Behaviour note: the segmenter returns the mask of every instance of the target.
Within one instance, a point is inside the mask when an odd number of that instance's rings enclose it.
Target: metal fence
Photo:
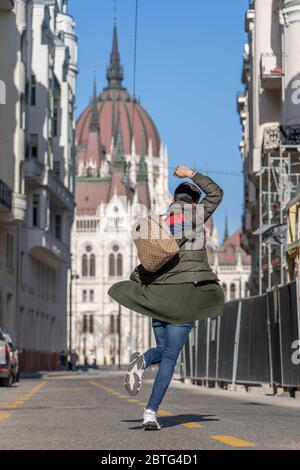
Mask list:
[[[215,383],[250,384],[268,384],[272,386],[278,386],[295,387],[300,386],[300,363],[297,364],[297,356],[300,362],[300,314],[296,281],[262,295],[233,301],[226,303],[223,316],[202,321],[197,321],[182,351],[178,368],[181,378],[189,378],[196,381],[202,381],[208,384]]]

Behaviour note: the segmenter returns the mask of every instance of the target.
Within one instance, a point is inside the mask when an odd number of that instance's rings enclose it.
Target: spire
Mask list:
[[[120,61],[120,55],[118,49],[117,27],[114,23],[113,36],[113,41],[112,50],[110,58],[110,62],[107,68],[107,72],[108,88],[115,89],[122,89],[123,73],[123,68]]]
[[[99,131],[100,128],[99,123],[99,119],[97,107],[97,99],[96,82],[96,78],[95,76],[94,81],[93,97],[92,102],[92,115],[90,123],[90,130],[93,131]]]
[[[224,237],[223,243],[225,243],[225,242],[228,238],[229,237],[228,222],[228,215],[226,211],[225,222]]]
[[[141,154],[138,166],[137,177],[137,182],[145,182],[148,180],[148,176],[147,165],[145,158],[145,154],[144,143],[143,143],[141,151]]]
[[[116,132],[114,138],[114,147],[112,163],[113,168],[118,169],[125,169],[125,162],[124,153],[123,138],[121,126],[121,120],[120,113],[119,111],[117,121]]]

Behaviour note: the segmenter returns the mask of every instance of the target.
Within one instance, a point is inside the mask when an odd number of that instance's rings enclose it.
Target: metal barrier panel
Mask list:
[[[226,381],[231,382],[233,374],[233,363],[235,343],[236,326],[237,322],[237,317],[239,305],[239,301],[237,299],[236,301],[232,301],[225,304],[224,313],[223,317],[220,318],[220,329],[219,346],[218,369],[217,380],[222,381]]]
[[[275,384],[277,385],[282,384],[281,362],[280,355],[280,339],[279,322],[278,299],[278,290],[274,290],[267,293],[267,306],[268,310],[269,332],[269,347],[270,357],[271,379],[271,384]]]
[[[208,324],[208,338],[209,344],[208,342],[209,347],[208,352],[209,350],[208,359],[208,380],[216,380],[217,366],[218,341],[218,318],[214,317],[216,318],[211,318]]]
[[[300,386],[300,365],[292,362],[292,356],[295,351],[293,348],[293,344],[295,341],[299,341],[299,325],[298,312],[297,291],[296,282],[292,282],[292,283],[281,287],[278,289],[279,311],[280,346],[282,375],[282,386]]]
[[[206,367],[207,357],[207,320],[198,322],[198,328],[196,342],[197,340],[197,358],[195,370],[195,378],[200,379],[206,379],[207,373]]]
[[[270,360],[268,334],[268,322],[267,299],[266,295],[261,295],[241,300],[241,311],[240,330],[237,361],[236,383],[271,383],[270,370]]]

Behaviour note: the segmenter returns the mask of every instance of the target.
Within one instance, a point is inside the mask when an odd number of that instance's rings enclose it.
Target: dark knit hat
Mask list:
[[[200,200],[202,194],[199,188],[194,184],[187,182],[183,182],[177,187],[175,191],[174,196],[175,201],[181,201],[192,204],[193,203],[197,204]]]

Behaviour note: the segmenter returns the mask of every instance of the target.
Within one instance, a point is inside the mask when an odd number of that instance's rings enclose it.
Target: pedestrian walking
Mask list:
[[[143,424],[145,429],[160,430],[161,426],[157,419],[157,413],[171,381],[180,351],[184,346],[196,320],[223,315],[224,307],[224,294],[218,278],[209,266],[205,244],[204,224],[212,215],[223,199],[223,190],[209,177],[191,170],[184,166],[177,166],[173,176],[180,178],[190,178],[193,182],[182,182],[175,191],[174,199],[168,210],[165,221],[178,246],[178,253],[164,265],[155,272],[148,270],[140,263],[131,274],[129,280],[116,283],[109,289],[108,294],[116,301],[127,308],[152,318],[152,326],[157,346],[143,353],[139,352],[132,353],[125,377],[125,388],[132,397],[140,391],[145,368],[158,363],[159,368],[155,377],[152,392],[147,405],[144,409]],[[205,197],[201,199],[203,190]],[[199,220],[198,214],[202,214]]]

